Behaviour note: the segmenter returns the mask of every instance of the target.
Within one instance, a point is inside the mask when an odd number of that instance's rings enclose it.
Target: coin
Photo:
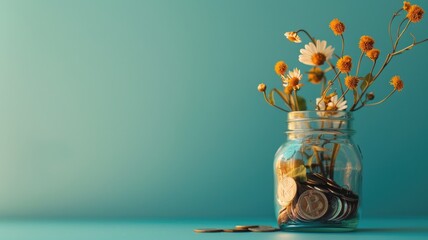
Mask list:
[[[240,229],[234,228],[232,229],[223,229],[223,232],[231,233],[238,232],[249,232],[249,230],[247,229]]]
[[[204,228],[202,229],[194,229],[194,232],[199,233],[212,233],[219,232],[223,232],[223,229],[211,228]]]
[[[284,178],[278,181],[277,194],[277,199],[278,203],[282,206],[286,206],[289,205],[290,201],[293,200],[296,195],[297,191],[297,186],[296,182],[293,178],[289,177],[284,177]]]
[[[330,202],[329,200],[331,212],[329,217],[328,219],[329,221],[334,220],[336,219],[342,210],[342,201],[336,196],[332,196]]]
[[[248,230],[250,228],[255,228],[260,226],[258,225],[237,225],[236,224],[235,229],[242,230]]]
[[[250,228],[248,229],[252,232],[269,232],[280,231],[278,230],[280,229],[269,226],[259,226],[254,228]]]
[[[279,226],[280,225],[284,223],[287,223],[288,222],[290,218],[289,219],[287,208],[282,209],[279,213],[278,218],[277,220]]]
[[[300,196],[298,200],[297,207],[298,205],[298,214],[302,217],[307,220],[315,220],[321,218],[327,212],[328,208],[328,201],[325,195],[321,192],[314,190],[308,190],[303,193]]]

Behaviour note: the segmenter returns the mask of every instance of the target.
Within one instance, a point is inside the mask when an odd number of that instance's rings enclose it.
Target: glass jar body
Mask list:
[[[362,156],[357,146],[353,142],[351,137],[353,132],[350,126],[351,120],[351,113],[341,112],[289,112],[288,123],[287,141],[281,145],[275,155],[274,166],[275,211],[280,229],[284,231],[351,231],[356,229],[359,220],[362,178]]]

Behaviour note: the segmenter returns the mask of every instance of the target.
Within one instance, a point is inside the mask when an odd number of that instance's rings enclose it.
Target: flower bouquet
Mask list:
[[[345,24],[338,19],[333,19],[329,26],[334,35],[340,38],[342,43],[341,50],[337,51],[324,40],[315,39],[308,31],[302,29],[285,33],[285,37],[293,43],[302,43],[301,36],[307,36],[310,42],[300,50],[299,61],[311,67],[305,72],[310,83],[321,85],[320,96],[308,104],[304,97],[299,94],[304,85],[302,81],[303,76],[302,71],[296,68],[287,72],[289,66],[283,61],[278,61],[274,68],[282,83],[282,89],[273,88],[269,91],[264,83],[259,84],[258,89],[268,104],[280,110],[288,113],[288,140],[276,151],[274,164],[275,180],[275,202],[276,214],[279,226],[283,230],[318,230],[323,229],[354,230],[358,224],[361,188],[361,152],[351,137],[354,131],[351,126],[352,112],[368,107],[378,105],[384,102],[397,92],[402,91],[405,85],[399,75],[391,76],[389,83],[392,87],[390,93],[376,101],[374,92],[369,91],[374,83],[385,81],[380,76],[389,63],[397,56],[427,41],[428,39],[419,40],[411,33],[412,42],[400,45],[410,26],[421,21],[425,11],[419,6],[405,1],[402,7],[392,14],[388,27],[388,33],[391,44],[390,52],[382,56],[384,49],[376,48],[374,39],[370,36],[361,36],[358,47],[361,51],[357,59],[345,54]],[[363,71],[361,61],[371,61],[371,67]],[[282,99],[283,105],[277,103],[275,95]],[[308,111],[308,105],[313,110]],[[397,28],[393,33],[392,27]]]

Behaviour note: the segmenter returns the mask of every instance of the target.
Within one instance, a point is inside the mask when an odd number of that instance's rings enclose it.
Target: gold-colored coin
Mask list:
[[[203,229],[194,229],[194,232],[199,233],[210,233],[219,232],[223,232],[223,229],[211,228],[205,228]]]
[[[277,231],[280,229],[269,226],[260,226],[255,228],[250,228],[248,229],[252,232],[272,232]]]
[[[289,177],[285,177],[281,179],[278,179],[277,194],[277,199],[278,203],[282,206],[287,206],[295,197],[297,193],[297,184],[295,180],[293,178]]]
[[[248,230],[250,228],[255,228],[260,226],[258,225],[238,225],[234,227],[236,228],[234,229],[243,230]]]
[[[249,232],[249,230],[247,229],[240,229],[234,228],[232,229],[223,229],[223,232],[231,233],[238,232]]]

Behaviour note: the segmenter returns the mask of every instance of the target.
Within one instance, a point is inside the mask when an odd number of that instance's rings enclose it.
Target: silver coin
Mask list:
[[[303,193],[300,196],[298,200],[297,207],[298,205],[298,215],[302,216],[304,219],[311,220],[316,220],[324,216],[328,209],[328,201],[324,193],[314,190],[308,190]]]
[[[342,201],[336,196],[332,196],[330,203],[330,207],[332,210],[331,214],[328,220],[330,221],[336,219],[342,210]]]

